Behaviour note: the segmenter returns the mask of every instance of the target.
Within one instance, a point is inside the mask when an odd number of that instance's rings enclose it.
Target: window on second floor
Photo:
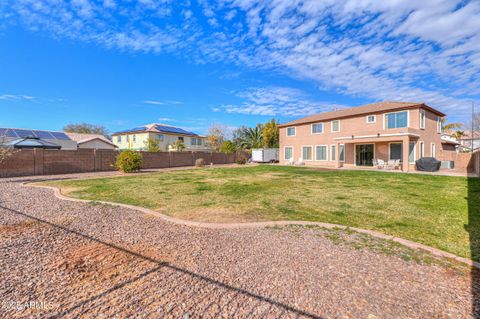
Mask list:
[[[402,112],[397,112],[385,114],[386,128],[390,129],[397,128],[404,128],[408,126],[408,111],[400,111]]]
[[[376,115],[368,115],[366,118],[366,122],[369,123],[375,123],[376,121]]]
[[[331,123],[331,132],[339,132],[340,130],[340,120],[333,120]]]
[[[311,128],[312,132],[312,134],[318,134],[323,133],[323,123],[315,123],[317,124],[312,124]]]
[[[442,133],[442,119],[439,115],[437,118],[437,133]]]
[[[288,127],[286,132],[287,136],[295,136],[296,134],[296,128],[294,127]]]
[[[419,123],[420,129],[425,129],[425,110],[420,109],[420,125]]]

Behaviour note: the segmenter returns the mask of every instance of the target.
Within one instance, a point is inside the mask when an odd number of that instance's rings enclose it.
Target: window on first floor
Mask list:
[[[402,143],[391,143],[390,146],[390,153],[389,151],[390,156],[389,160],[398,160],[402,161]]]
[[[339,160],[342,162],[346,161],[345,160],[345,146],[344,144],[340,144],[339,147]]]
[[[178,137],[178,140],[184,142],[184,137]]]
[[[285,151],[284,158],[285,160],[289,160],[293,159],[293,147],[285,147]]]
[[[424,142],[420,142],[419,147],[419,158],[423,158],[425,156],[424,149]]]
[[[336,159],[336,147],[335,145],[331,145],[331,161],[335,161]]]
[[[311,161],[312,159],[312,147],[310,146],[306,146],[302,147],[302,159],[305,161]]]
[[[136,135],[134,133],[133,138],[133,142],[137,141],[136,140]]]
[[[162,134],[157,134],[157,139],[162,142],[164,141],[164,135]]]
[[[117,142],[119,142],[119,144],[122,140],[121,135],[120,135],[118,136],[117,137]]]
[[[436,147],[435,143],[431,143],[431,157],[436,157]]]
[[[200,138],[191,138],[191,145],[198,145],[198,146],[202,145],[202,139]]]
[[[326,145],[319,145],[321,146],[316,146],[316,160],[319,161],[326,161],[328,158],[328,149]]]
[[[415,161],[415,149],[416,143],[414,142],[410,142],[409,145],[409,163],[414,163]]]

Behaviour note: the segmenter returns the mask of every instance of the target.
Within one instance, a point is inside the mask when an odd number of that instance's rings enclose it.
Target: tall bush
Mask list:
[[[116,169],[124,172],[127,173],[137,172],[140,171],[142,162],[142,157],[141,153],[136,151],[126,150],[117,155],[115,165]]]

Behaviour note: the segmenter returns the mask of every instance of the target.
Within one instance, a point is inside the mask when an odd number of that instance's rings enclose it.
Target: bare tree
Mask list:
[[[207,141],[211,148],[212,147],[215,151],[219,151],[222,144],[227,138],[228,132],[228,130],[226,126],[219,124],[213,124],[208,130],[207,137]]]
[[[82,122],[83,123],[72,123],[67,125],[62,129],[66,132],[74,133],[95,134],[99,134],[104,136],[108,138],[109,136],[109,132],[104,126],[86,123]]]

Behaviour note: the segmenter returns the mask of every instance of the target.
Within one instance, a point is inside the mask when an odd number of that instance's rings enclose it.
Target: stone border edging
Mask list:
[[[30,183],[21,183],[26,187],[32,187],[43,188],[53,190],[55,197],[63,200],[75,202],[88,203],[94,202],[104,204],[125,208],[137,211],[160,218],[166,221],[180,225],[193,227],[216,229],[260,228],[265,227],[294,225],[307,226],[317,226],[328,229],[333,229],[350,230],[377,238],[392,241],[403,245],[409,248],[419,250],[423,250],[437,257],[448,258],[468,265],[475,268],[480,269],[480,263],[467,258],[458,256],[454,254],[429,246],[394,236],[381,233],[376,231],[335,224],[306,221],[275,221],[259,222],[237,223],[217,223],[199,222],[180,219],[162,214],[158,212],[142,207],[126,204],[104,201],[80,199],[69,197],[62,194],[59,188],[51,186],[39,185],[34,185]]]

